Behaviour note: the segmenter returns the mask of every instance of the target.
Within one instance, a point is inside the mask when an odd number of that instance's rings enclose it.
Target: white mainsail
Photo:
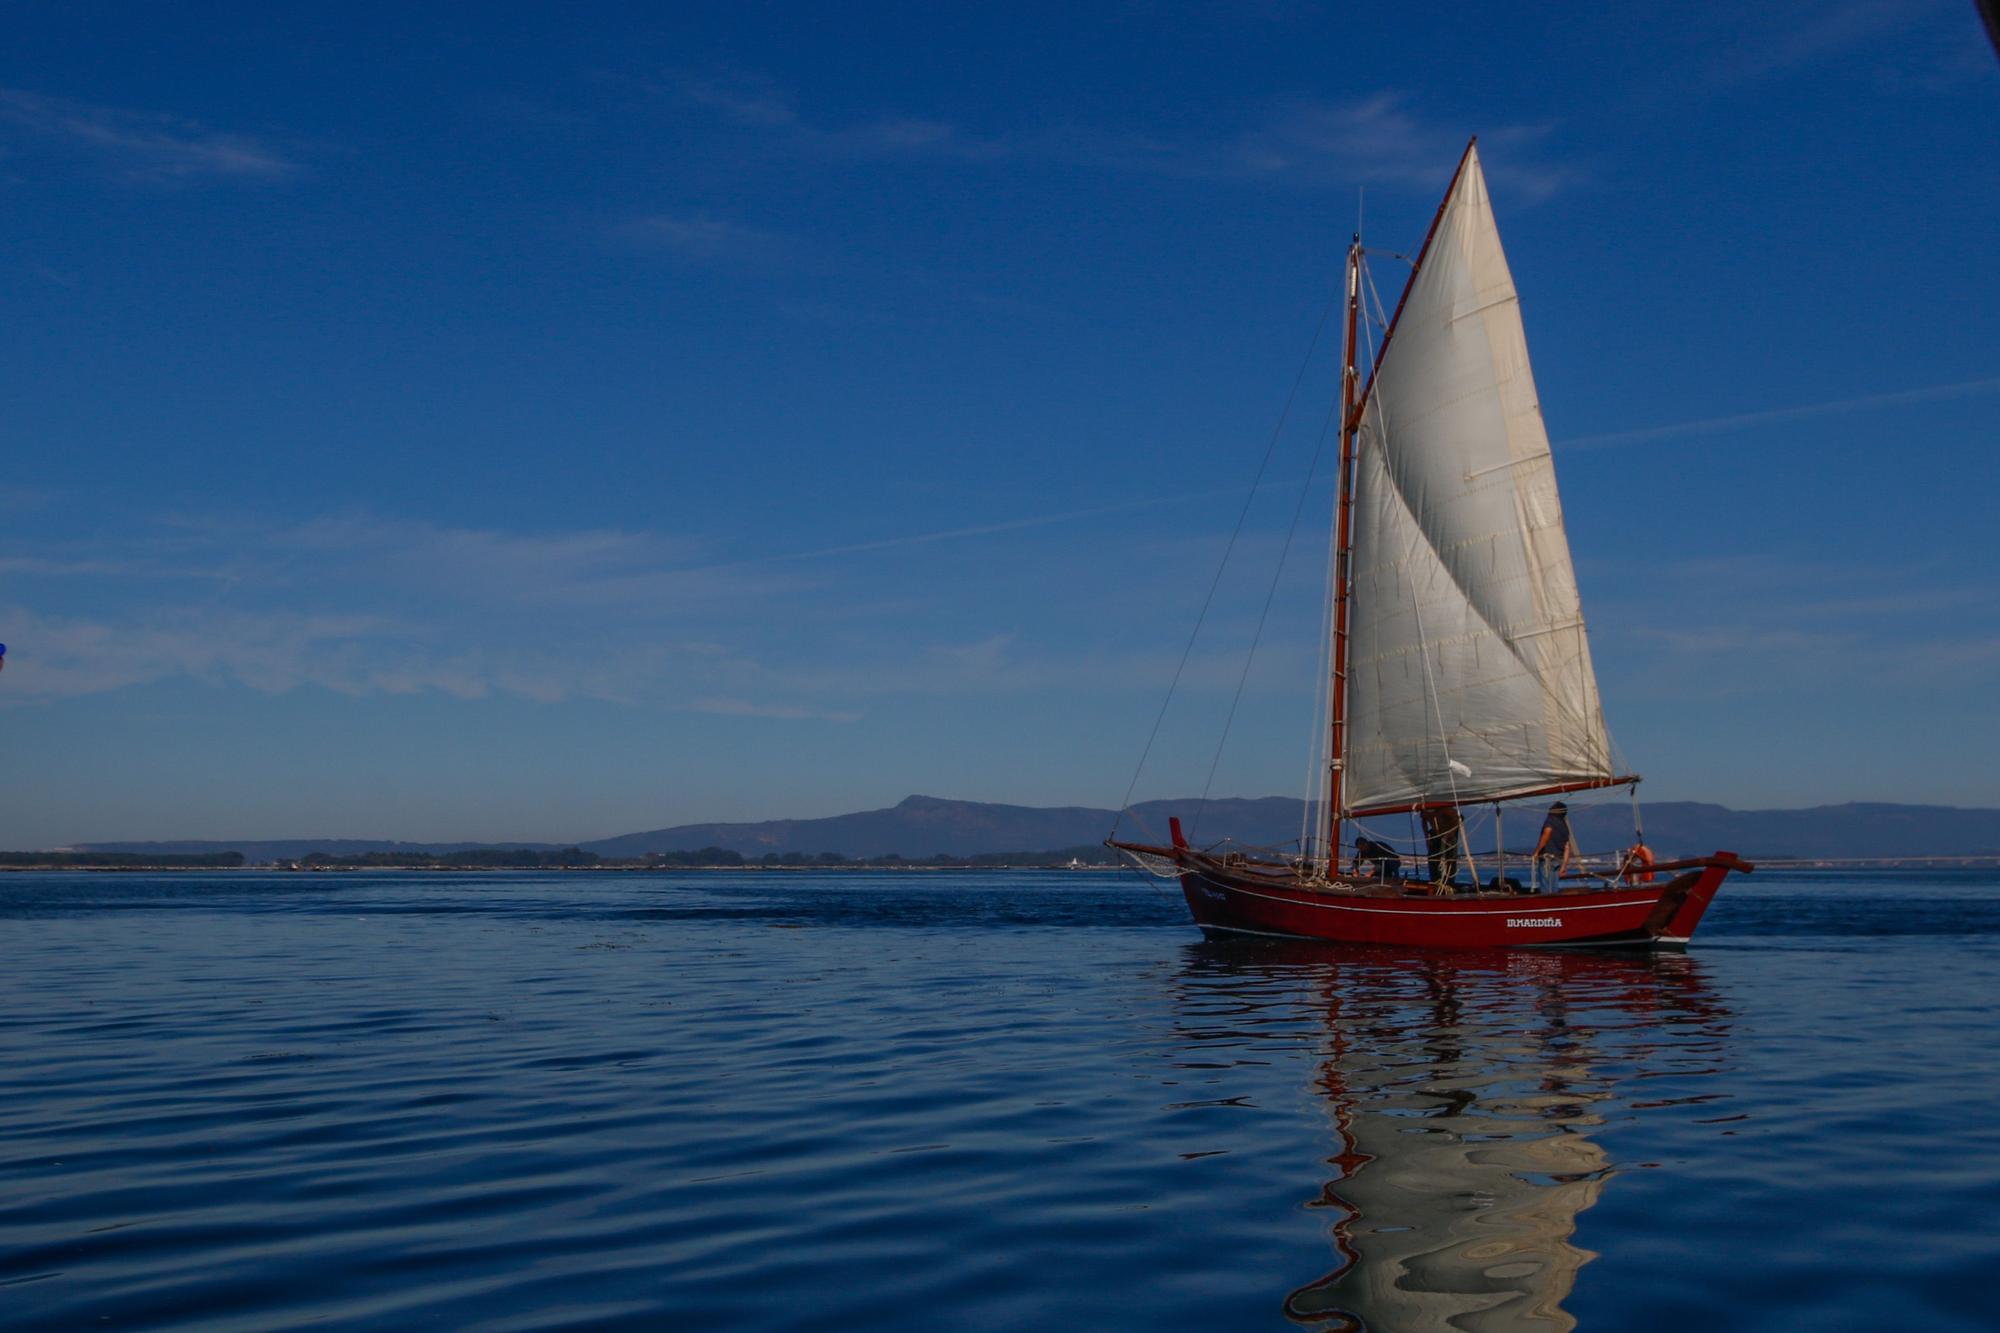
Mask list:
[[[1488,799],[1613,777],[1610,751],[1515,289],[1499,240],[1476,150],[1469,149],[1376,371],[1360,425],[1357,447],[1343,805],[1347,812],[1428,801]]]

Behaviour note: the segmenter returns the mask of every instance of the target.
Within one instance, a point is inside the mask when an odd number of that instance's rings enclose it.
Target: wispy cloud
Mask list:
[[[48,96],[17,89],[0,89],[0,122],[20,134],[101,160],[117,175],[133,181],[180,182],[202,179],[275,179],[296,173],[298,164],[268,141],[251,135],[217,131],[190,120],[153,112],[131,110]]]
[[[1733,613],[1762,625],[1788,625],[1823,629],[1825,622],[1840,622],[1844,630],[1904,633],[1903,623],[1914,618],[1931,624],[1984,625],[2000,610],[2000,588],[1975,578],[1967,582],[1967,572],[1955,562],[1942,559],[1877,559],[1864,561],[1796,557],[1766,551],[1697,556],[1679,560],[1646,559],[1645,577],[1659,592],[1680,591],[1696,606],[1715,605],[1726,588]]]
[[[1647,599],[1618,602],[1593,619],[1595,641],[1621,681],[1612,691],[1663,700],[1793,698],[1805,689],[1838,689],[1863,699],[1888,691],[1965,693],[2000,686],[2000,592],[1955,559],[1909,553],[1886,559],[1841,558],[1831,554],[1755,549],[1644,562]]]
[[[1345,103],[1296,98],[1273,106],[1263,117],[1239,131],[1213,138],[1180,140],[1088,132],[1074,136],[1086,159],[1132,171],[1195,178],[1279,181],[1310,186],[1372,184],[1429,191],[1444,184],[1473,130],[1479,132],[1494,174],[1530,200],[1543,199],[1574,179],[1574,170],[1546,160],[1540,147],[1553,128],[1547,125],[1460,126],[1424,119],[1404,93],[1386,91]]]
[[[719,265],[768,267],[795,262],[800,251],[794,239],[783,234],[704,213],[657,213],[618,224],[613,230],[614,238],[625,245],[666,254],[686,263],[708,266]]]
[[[41,557],[0,557],[0,574],[65,577],[118,576],[143,575],[148,572],[145,567],[127,561],[100,559],[68,559]]]
[[[277,693],[315,687],[353,696],[437,693],[464,699],[502,695],[545,701],[579,698],[775,719],[850,721],[855,715],[837,701],[800,703],[796,686],[753,654],[688,632],[692,624],[757,626],[786,595],[824,581],[819,571],[759,569],[754,560],[701,568],[701,545],[655,533],[608,529],[515,533],[348,514],[282,526],[185,520],[102,543],[95,552],[76,542],[55,554],[0,549],[0,566],[18,595],[49,600],[0,609],[0,627],[13,645],[2,706],[92,695],[170,678]],[[160,587],[200,566],[213,585],[198,597],[162,598]],[[87,598],[73,591],[80,579],[90,580]]]
[[[1859,628],[1731,622],[1636,629],[1633,637],[1652,648],[1634,678],[1649,694],[1669,699],[1786,697],[1811,688],[1846,688],[1862,698],[1868,690],[1947,691],[1957,693],[1988,690],[2000,681],[2000,633],[1980,629],[1952,632],[1878,634]]]
[[[677,95],[738,129],[766,136],[795,153],[821,159],[941,158],[968,161],[1027,160],[1192,180],[1273,181],[1313,187],[1364,184],[1430,189],[1443,184],[1472,130],[1478,130],[1493,159],[1494,174],[1528,199],[1542,199],[1574,179],[1574,169],[1549,160],[1543,146],[1553,127],[1536,124],[1462,126],[1424,118],[1408,95],[1390,90],[1339,103],[1301,97],[1271,104],[1242,126],[1202,136],[1171,136],[1128,128],[1076,125],[975,132],[945,119],[918,115],[881,115],[843,123],[818,121],[803,114],[785,89],[761,74],[686,73],[668,83]]]
[[[164,532],[146,531],[94,544],[73,541],[52,552],[0,545],[0,572],[26,579],[184,580],[222,584],[227,596],[317,597],[356,587],[396,605],[542,613],[558,609],[644,620],[673,616],[705,604],[746,605],[819,587],[829,575],[818,565],[845,557],[981,539],[1244,495],[1247,487],[1205,489],[809,547],[723,555],[705,541],[616,528],[517,533],[347,512],[285,525],[175,518]],[[1264,482],[1259,491],[1287,491],[1303,483],[1296,478]]]
[[[175,678],[275,695],[312,687],[352,696],[437,694],[468,700],[504,695],[544,702],[581,698],[621,704],[650,703],[719,712],[690,701],[708,699],[723,682],[763,684],[772,674],[754,660],[709,643],[601,637],[586,640],[567,633],[474,636],[467,626],[380,615],[183,605],[88,616],[47,616],[19,606],[0,609],[11,642],[3,704],[18,705],[97,694]],[[832,717],[831,710],[810,710],[798,716]],[[794,716],[780,708],[767,716]]]
[[[746,73],[700,72],[689,71],[670,77],[670,88],[690,101],[708,108],[739,124],[773,128],[791,127],[799,123],[799,117],[791,98],[770,77]]]
[[[1720,83],[1743,83],[1805,66],[1856,48],[1890,29],[1927,16],[1926,6],[1905,0],[1846,0],[1842,3],[1808,7],[1786,6],[1732,10],[1726,14],[1729,34],[1714,67],[1714,77]]]
[[[679,96],[714,113],[731,124],[776,135],[794,147],[820,157],[869,158],[921,155],[967,158],[995,158],[1015,155],[1019,146],[1000,139],[975,136],[946,121],[919,116],[889,115],[865,118],[844,124],[819,124],[801,115],[790,95],[767,76],[742,73],[685,73],[672,78],[669,85]]]
[[[1989,376],[1953,383],[1695,420],[1647,428],[1576,437],[1556,442],[1556,448],[1571,449],[1642,443],[1662,439],[1730,431],[1780,421],[1804,419],[1985,395],[2000,392],[2000,376]]]
[[[962,637],[930,624],[935,588],[884,597],[876,570],[866,596],[837,563],[848,557],[972,541],[1212,498],[1213,492],[1188,493],[722,560],[705,541],[611,528],[520,533],[346,513],[293,524],[183,519],[43,554],[27,543],[0,544],[0,566],[19,605],[0,608],[0,633],[13,647],[0,707],[91,695],[173,678],[275,694],[312,687],[354,696],[436,693],[456,698],[584,699],[727,716],[840,723],[859,719],[861,701],[923,696],[1002,697],[1040,688],[1123,689],[1134,679],[1163,679],[1172,665],[1145,653],[1071,644],[1048,651],[1008,630]],[[1203,659],[1189,669],[1190,688],[1234,678],[1235,665]]]
[[[7,682],[16,702],[94,694],[169,677],[187,677],[210,683],[237,683],[271,694],[314,683],[351,693],[370,688],[366,679],[355,674],[356,644],[382,634],[387,627],[379,618],[347,615],[198,613],[143,617],[123,622],[106,618],[46,617],[16,606],[5,613],[14,642]]]
[[[1083,690],[1123,699],[1138,691],[1164,690],[1179,663],[1179,646],[1149,639],[1146,644],[1040,643],[1028,634],[1005,632],[972,638],[913,643],[899,640],[892,656],[873,657],[861,652],[799,666],[773,666],[762,673],[762,684],[777,697],[834,697],[844,701],[928,698],[988,699]],[[1225,699],[1241,676],[1246,632],[1240,635],[1218,635],[1197,648],[1179,677],[1183,704]],[[1301,694],[1309,700],[1317,661],[1318,643],[1297,637],[1285,643],[1267,641],[1260,650],[1251,688],[1259,693]]]
[[[1149,510],[1247,495],[1252,487],[1226,487],[1147,497],[1112,504],[1045,512],[986,523],[955,526],[790,551],[779,551],[684,566],[672,572],[689,576],[816,561],[1063,526]],[[1287,491],[1305,484],[1304,477],[1262,482],[1253,489],[1262,492]]]
[[[863,714],[857,711],[816,709],[788,704],[758,703],[734,697],[716,696],[698,700],[692,706],[692,711],[719,715],[787,720],[821,720],[842,723],[852,723],[860,720]]]
[[[226,580],[238,577],[237,572],[224,568],[194,568],[149,559],[51,556],[0,556],[0,574],[50,578],[108,578],[166,580],[200,579],[205,580]]]
[[[287,526],[207,532],[211,540],[239,549],[252,546],[268,557],[261,568],[267,578],[298,586],[357,583],[423,601],[434,599],[494,607],[571,608],[649,618],[672,614],[698,603],[763,596],[798,586],[796,575],[701,562],[702,544],[653,532],[600,529],[521,533],[345,514]]]

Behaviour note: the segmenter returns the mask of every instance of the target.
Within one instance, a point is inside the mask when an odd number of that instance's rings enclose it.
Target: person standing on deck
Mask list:
[[[1435,886],[1448,886],[1454,879],[1459,865],[1463,832],[1462,815],[1456,806],[1423,809],[1422,816],[1431,883]]]
[[[1560,877],[1570,864],[1574,850],[1574,844],[1567,818],[1567,804],[1559,800],[1551,806],[1540,833],[1533,855],[1535,870],[1534,878],[1537,891],[1557,891],[1560,887]]]

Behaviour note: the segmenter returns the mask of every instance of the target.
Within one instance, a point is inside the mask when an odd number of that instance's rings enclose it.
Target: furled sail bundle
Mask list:
[[[1501,247],[1476,151],[1469,151],[1407,292],[1362,407],[1356,456],[1354,562],[1349,621],[1344,813],[1489,799],[1614,780],[1614,772],[1550,455],[1511,275]]]

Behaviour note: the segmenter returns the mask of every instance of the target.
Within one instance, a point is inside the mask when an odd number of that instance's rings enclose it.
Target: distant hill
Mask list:
[[[912,858],[1096,845],[1113,825],[1112,810],[1087,807],[1030,807],[912,796],[893,807],[816,819],[682,825],[576,844],[607,859],[637,859],[651,852],[682,852],[717,846],[753,859],[768,854],[835,852],[854,859],[897,854]],[[1872,803],[1792,809],[1740,811],[1705,803],[1667,802],[1642,806],[1649,843],[1664,857],[1732,849],[1748,857],[1883,857],[2000,855],[2000,810]],[[1168,815],[1180,815],[1198,846],[1227,837],[1252,845],[1280,846],[1298,839],[1304,808],[1296,797],[1150,801],[1133,808],[1121,831],[1139,840],[1165,841]],[[236,841],[120,842],[85,844],[78,850],[149,854],[203,854],[240,850],[250,861],[295,860],[315,850],[343,857],[373,852],[443,853],[484,848],[551,850],[566,843],[419,843],[327,838]],[[1631,808],[1619,800],[1594,805],[1573,801],[1572,822],[1582,849],[1590,853],[1625,845],[1631,836]],[[1510,813],[1506,826],[1511,848],[1532,843],[1542,806]],[[1407,816],[1370,820],[1370,826],[1393,835],[1408,832]],[[1475,852],[1490,844],[1490,832],[1476,823]]]
[[[1095,843],[1111,828],[1113,811],[1086,807],[1023,807],[912,796],[891,808],[820,819],[686,825],[580,844],[609,858],[718,846],[753,857],[767,853],[835,851],[847,856],[962,854]],[[1875,857],[2000,854],[2000,810],[1868,803],[1785,810],[1740,811],[1706,803],[1668,802],[1641,805],[1648,841],[1663,856],[1735,850],[1749,857]],[[1251,845],[1282,845],[1298,839],[1305,808],[1298,798],[1151,801],[1135,807],[1122,826],[1126,836],[1165,842],[1168,816],[1180,815],[1198,846],[1226,837]],[[1594,804],[1573,801],[1572,824],[1584,851],[1603,851],[1630,843],[1632,818],[1629,804],[1616,800]],[[1531,846],[1543,807],[1535,804],[1510,813],[1506,826],[1510,847]],[[1411,829],[1407,815],[1369,820],[1371,826],[1394,837]],[[1491,841],[1484,833],[1475,838],[1475,851]]]
[[[755,857],[771,852],[836,852],[849,857],[870,857],[895,853],[915,858],[940,853],[957,856],[1026,849],[1054,848],[1100,843],[1112,826],[1114,811],[1088,807],[1029,807],[911,796],[894,807],[817,819],[683,825],[585,843],[582,848],[610,858],[639,857],[648,852],[684,851],[712,845]],[[1248,841],[1275,843],[1298,838],[1302,803],[1295,798],[1219,799],[1208,803],[1200,827]],[[1191,817],[1198,802],[1185,800],[1141,804],[1124,821],[1128,833],[1165,839],[1168,813]]]

